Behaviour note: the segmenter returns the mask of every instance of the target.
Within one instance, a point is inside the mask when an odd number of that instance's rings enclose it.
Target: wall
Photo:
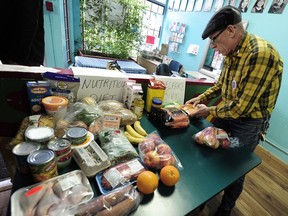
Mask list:
[[[248,20],[249,22],[247,30],[251,33],[256,34],[270,41],[279,51],[284,61],[284,71],[281,89],[275,109],[270,122],[270,127],[267,136],[267,142],[261,143],[262,146],[270,151],[286,163],[288,163],[288,152],[287,141],[288,137],[287,133],[288,129],[288,114],[287,110],[288,86],[287,78],[288,80],[287,68],[288,60],[287,56],[288,44],[286,39],[288,34],[287,22],[288,16],[288,5],[282,14],[269,14],[268,11],[273,0],[268,0],[266,7],[263,13],[258,14],[250,12],[256,0],[251,0],[251,2],[247,12],[242,14],[243,20]],[[184,41],[182,45],[180,45],[180,53],[173,53],[169,52],[168,56],[181,62],[184,66],[185,70],[199,70],[199,65],[203,55],[203,50],[207,41],[203,41],[201,37],[203,31],[208,21],[214,13],[214,7],[212,6],[211,12],[173,12],[167,11],[164,19],[163,30],[161,38],[161,43],[166,43],[171,32],[169,32],[169,26],[172,21],[176,21],[186,23],[187,26]],[[189,44],[198,44],[200,47],[198,55],[187,54],[187,49]],[[240,0],[235,1],[237,7],[239,4]],[[227,5],[225,1],[223,5]],[[214,0],[214,5],[216,1]]]

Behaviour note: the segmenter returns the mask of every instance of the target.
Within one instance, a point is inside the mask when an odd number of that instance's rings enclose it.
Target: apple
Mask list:
[[[155,169],[159,168],[160,163],[160,159],[159,154],[155,151],[150,151],[146,153],[143,160],[144,164],[150,168],[154,168]]]
[[[157,153],[161,155],[166,154],[170,154],[171,153],[171,149],[169,145],[162,143],[161,145],[160,143],[157,147]]]
[[[155,149],[155,144],[153,140],[149,139],[145,139],[143,140],[138,144],[138,148],[140,153],[145,154],[150,151],[154,151]]]
[[[165,155],[161,155],[160,158],[160,167],[163,168],[165,166],[170,165],[174,165],[176,161],[175,157],[171,154],[163,154]]]
[[[149,139],[153,140],[156,145],[161,144],[159,143],[163,143],[163,141],[159,135],[160,134],[153,133],[148,135],[149,137]]]
[[[223,148],[229,148],[230,144],[230,143],[229,139],[225,138],[227,139],[221,139],[220,141],[222,149]]]

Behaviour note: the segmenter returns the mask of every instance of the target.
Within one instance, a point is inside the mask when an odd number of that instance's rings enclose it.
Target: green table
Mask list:
[[[149,132],[157,130],[163,140],[169,144],[174,152],[180,160],[184,169],[180,171],[181,176],[179,181],[175,187],[167,187],[161,184],[155,192],[151,195],[145,196],[138,209],[133,215],[170,216],[177,216],[184,215],[192,211],[211,198],[216,195],[233,182],[243,175],[247,173],[261,163],[261,159],[256,155],[243,148],[225,149],[219,149],[215,150],[198,144],[193,140],[192,135],[210,125],[206,120],[196,120],[192,121],[188,129],[169,129],[149,120],[144,116],[141,120],[143,127]]]
[[[160,181],[158,189],[153,194],[145,195],[137,210],[131,215],[140,216],[181,216],[189,213],[214,196],[240,177],[248,172],[261,163],[261,158],[243,148],[227,149],[220,149],[214,150],[196,143],[192,138],[194,134],[211,125],[205,120],[197,120],[191,121],[189,128],[183,129],[171,129],[161,125],[151,120],[144,114],[141,123],[147,132],[150,133],[157,130],[163,140],[170,145],[172,149],[180,160],[184,169],[180,171],[181,176],[179,182],[173,187],[164,186]],[[29,185],[34,184],[32,176],[23,174],[16,172],[13,184],[12,193],[18,189]],[[59,175],[80,167],[72,160],[70,167],[60,171]],[[89,180],[95,193],[95,196],[100,195],[99,189],[97,188],[95,178],[90,178]]]

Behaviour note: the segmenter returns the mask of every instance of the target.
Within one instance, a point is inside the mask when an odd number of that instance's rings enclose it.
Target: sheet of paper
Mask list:
[[[186,78],[178,77],[157,76],[156,76],[155,75],[155,79],[158,80],[163,81],[166,87],[165,92],[164,101],[163,103],[173,102],[177,102],[180,104],[184,104],[185,91],[186,85]]]

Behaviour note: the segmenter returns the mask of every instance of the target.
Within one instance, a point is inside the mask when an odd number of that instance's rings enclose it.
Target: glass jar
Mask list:
[[[162,100],[155,98],[152,100],[151,111],[152,112],[154,112],[158,110],[162,107]]]
[[[132,112],[136,114],[138,120],[142,118],[144,106],[144,101],[142,97],[143,96],[143,92],[138,92],[135,96],[132,106]]]

